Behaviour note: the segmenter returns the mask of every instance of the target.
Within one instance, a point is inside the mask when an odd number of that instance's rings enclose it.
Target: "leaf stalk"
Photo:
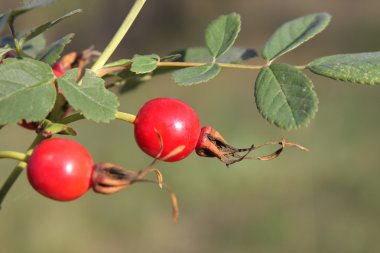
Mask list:
[[[24,153],[13,151],[0,151],[0,159],[2,159],[7,158],[16,160],[22,162],[20,161],[26,162],[28,158],[28,155]]]

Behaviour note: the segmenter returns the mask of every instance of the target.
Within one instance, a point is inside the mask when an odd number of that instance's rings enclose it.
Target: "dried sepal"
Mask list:
[[[163,187],[163,176],[161,172],[159,172],[161,171],[157,169],[153,169],[153,170],[155,174],[157,179],[158,185],[160,188],[161,190]]]
[[[172,214],[173,222],[176,223],[178,222],[179,212],[178,201],[175,192],[171,190],[169,186],[163,182],[163,177],[162,173],[158,169],[153,166],[158,162],[156,158],[150,165],[138,171],[134,171],[126,169],[124,167],[110,163],[99,163],[95,164],[92,180],[92,186],[93,190],[97,193],[106,194],[110,194],[118,192],[126,188],[135,183],[143,183],[145,182],[157,184],[161,189],[165,188],[169,193],[172,205]],[[151,172],[155,172],[156,180],[146,179],[145,177]]]
[[[210,126],[206,126],[201,129],[201,133],[197,144],[195,150],[198,155],[204,157],[217,157],[221,161],[227,165],[227,166],[240,161],[244,159],[248,155],[250,151],[254,149],[254,145],[248,148],[237,148],[233,146],[228,144],[219,132]],[[240,153],[244,152],[244,154]]]
[[[257,160],[266,161],[274,159],[278,157],[286,147],[294,147],[303,151],[310,151],[307,148],[295,143],[287,142],[284,138],[277,142],[269,142],[255,147],[250,151],[253,151],[262,148],[266,146],[273,145],[280,145],[281,147],[272,153],[268,155],[262,156],[247,156],[243,159]]]
[[[134,183],[137,174],[135,171],[127,170],[121,166],[110,163],[96,163],[95,166],[92,179],[92,186],[93,190],[97,193],[106,194],[111,194],[119,191],[126,188],[130,185]]]
[[[237,162],[239,162],[245,159],[254,160],[259,160],[264,161],[271,160],[278,157],[282,152],[285,147],[295,147],[299,149],[304,151],[308,151],[308,149],[300,145],[294,143],[288,142],[283,139],[278,142],[269,142],[262,145],[257,146],[253,145],[248,148],[237,148],[233,146],[228,144],[219,132],[210,126],[206,126],[202,128],[200,137],[196,146],[195,150],[198,155],[204,157],[215,157],[217,158],[228,166]],[[269,145],[281,145],[281,147],[274,152],[268,155],[262,156],[248,156],[251,152],[259,149],[263,147]]]
[[[177,198],[175,192],[171,191],[169,192],[172,204],[172,215],[173,221],[176,225],[178,223],[179,215],[179,207]]]
[[[176,224],[178,223],[179,215],[179,208],[178,201],[177,197],[175,193],[167,184],[163,183],[162,182],[162,187],[166,189],[168,191],[170,198],[172,206],[172,218],[174,223]],[[144,182],[156,184],[160,184],[160,182],[158,181],[147,179],[142,179],[135,182]]]

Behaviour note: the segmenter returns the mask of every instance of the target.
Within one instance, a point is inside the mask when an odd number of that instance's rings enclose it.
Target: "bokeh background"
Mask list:
[[[380,252],[380,160],[379,156],[380,88],[333,81],[310,74],[320,99],[319,112],[309,126],[295,131],[283,131],[267,123],[258,113],[253,99],[253,86],[257,71],[237,70],[223,70],[222,74],[208,83],[189,88],[177,87],[168,75],[160,76],[121,97],[120,110],[133,113],[147,100],[156,97],[175,97],[183,100],[196,109],[203,124],[210,124],[221,131],[229,142],[238,146],[247,146],[285,137],[308,147],[311,151],[306,153],[291,149],[286,150],[280,158],[269,162],[245,161],[228,168],[215,159],[199,159],[195,154],[179,163],[159,163],[165,180],[177,192],[181,211],[179,225],[172,224],[169,195],[154,185],[137,185],[112,196],[100,196],[91,192],[77,201],[66,203],[55,202],[40,196],[31,188],[23,174],[8,195],[0,213],[0,253],[22,253],[144,252],[258,252],[262,253],[333,252]],[[380,2],[376,0],[345,0],[323,1],[287,0],[280,1],[214,0],[201,1],[183,0],[148,0],[144,9],[112,59],[127,58],[136,53],[142,54],[157,53],[161,55],[185,47],[204,45],[203,32],[208,23],[219,15],[234,11],[241,14],[243,24],[237,45],[259,50],[271,33],[284,22],[309,13],[327,11],[333,15],[332,23],[325,32],[278,60],[299,65],[307,63],[316,57],[340,53],[349,53],[380,50]],[[47,32],[47,40],[52,41],[70,32],[76,33],[76,37],[67,50],[82,50],[93,44],[99,51],[103,49],[132,5],[133,0],[66,0],[40,10],[31,12],[17,22],[18,29],[35,26],[81,7],[84,12],[62,23]],[[132,126],[119,122],[100,124],[82,121],[74,124],[78,134],[76,139],[89,149],[96,161],[110,161],[135,169],[141,169],[152,160],[139,150],[134,141]],[[13,124],[0,131],[0,150],[25,150],[35,135]],[[0,181],[4,181],[16,162],[1,160]],[[0,12],[20,5],[22,1],[0,0]],[[256,64],[262,63],[258,58],[249,63]]]

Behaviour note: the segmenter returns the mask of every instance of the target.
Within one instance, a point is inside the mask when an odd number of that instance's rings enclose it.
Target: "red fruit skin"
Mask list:
[[[62,76],[66,71],[61,63],[57,62],[59,63],[54,64],[52,67],[53,72],[56,77],[58,78]]]
[[[56,78],[58,78],[62,76],[63,76],[66,71],[63,66],[60,62],[57,63],[52,66],[52,68],[53,72]],[[58,93],[61,94],[62,94],[62,92],[58,87]],[[57,85],[55,84],[57,83],[53,82],[54,85]]]
[[[49,198],[60,201],[70,201],[78,198],[86,193],[91,186],[92,175],[94,163],[92,158],[88,151],[80,144],[72,140],[60,138],[46,139],[38,145],[37,145],[30,157],[27,168],[27,176],[29,181],[33,188],[41,194]]]
[[[160,153],[160,143],[157,131],[160,135],[162,140],[162,152],[158,159],[169,162],[178,161],[188,156],[195,148],[200,132],[200,122],[196,113],[192,108],[180,100],[169,98],[157,98],[146,102],[138,112],[134,126],[134,131],[135,139],[140,148],[147,154],[155,158]],[[181,146],[185,148],[173,156],[169,154]]]
[[[11,52],[7,52],[4,56],[3,54],[3,59],[0,58],[0,64],[3,64],[3,60],[7,58],[12,58],[16,57],[16,55],[13,51],[9,51]]]

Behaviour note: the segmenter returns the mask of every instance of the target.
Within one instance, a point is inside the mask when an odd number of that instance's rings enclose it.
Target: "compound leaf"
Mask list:
[[[256,99],[256,104],[259,111],[265,119],[283,129],[289,130],[298,128],[307,125],[310,120],[314,117],[318,107],[318,99],[313,87],[312,81],[299,70],[292,66],[285,64],[273,64],[269,67],[266,67],[261,70],[256,80],[254,95]]]
[[[218,75],[221,69],[221,68],[218,64],[214,64],[210,63],[210,64],[203,65],[201,66],[189,67],[178,70],[173,73],[173,77],[174,81],[180,85],[187,86],[195,84],[206,82]]]
[[[206,44],[212,56],[215,58],[225,53],[229,49],[231,48],[235,41],[240,31],[241,27],[241,21],[240,16],[236,13],[232,13],[227,15],[223,15],[219,17],[210,24],[207,28],[205,32],[205,36]]]
[[[91,70],[86,70],[84,75],[79,82],[76,81],[78,72],[78,69],[72,69],[64,74],[62,77],[57,79],[58,86],[69,103],[73,108],[82,112],[85,118],[98,122],[108,122],[113,119],[119,105],[117,97],[111,92],[106,89],[104,85],[104,80],[98,77]]]
[[[66,45],[70,43],[74,36],[73,32],[56,41],[51,44],[40,52],[37,57],[40,60],[50,65],[51,65],[57,61],[60,57]]]
[[[280,56],[294,49],[310,39],[325,29],[329,23],[331,19],[331,15],[327,13],[317,13],[298,18],[291,21],[285,23],[277,29],[274,33],[268,40],[265,44],[263,48],[261,53],[264,59],[268,61],[271,61]]]
[[[308,69],[317,74],[334,79],[339,80],[363,84],[367,84],[371,85],[380,84],[380,52],[370,52],[366,53],[344,54],[322,57],[315,60],[308,64]]]
[[[4,63],[0,65],[0,125],[11,123],[15,123],[23,119],[27,121],[38,121],[44,119],[54,106],[56,95],[56,90],[53,84],[54,76],[50,66],[44,63],[34,60],[25,58],[20,60],[13,58],[4,59]]]

